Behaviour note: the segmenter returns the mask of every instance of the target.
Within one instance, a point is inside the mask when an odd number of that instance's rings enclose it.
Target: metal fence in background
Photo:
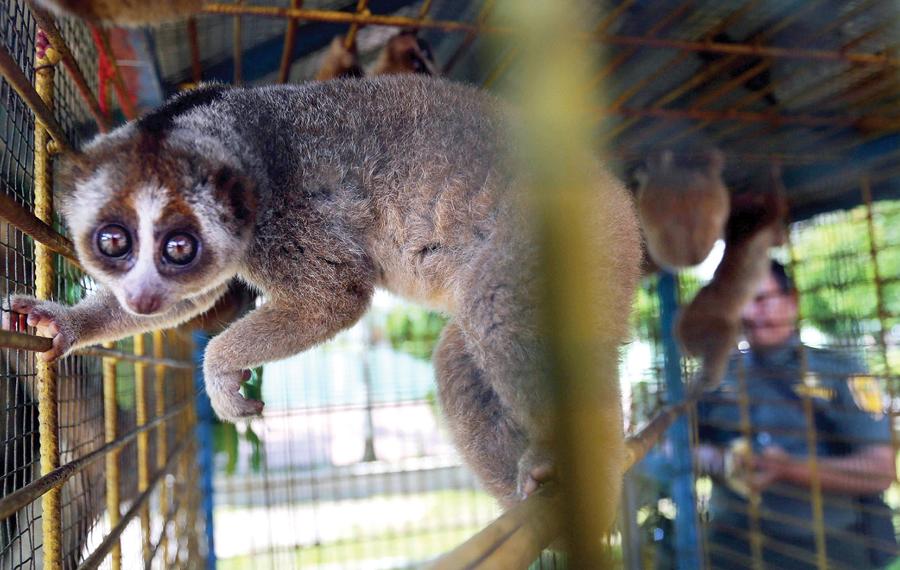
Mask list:
[[[48,366],[34,356],[49,347],[49,340],[30,335],[21,317],[3,309],[4,330],[0,335],[0,455],[4,464],[0,477],[0,567],[11,568],[179,567],[203,558],[202,526],[197,523],[198,491],[191,483],[196,477],[191,339],[178,331],[141,335],[110,347],[88,349]],[[1,2],[0,70],[3,77],[0,87],[0,185],[0,254],[3,266],[0,293],[6,308],[11,293],[23,293],[74,304],[94,286],[80,270],[52,207],[52,163],[59,150],[77,146],[98,129],[105,130],[112,119],[101,112],[97,97],[106,87],[96,78],[99,56],[109,58],[107,32],[72,20],[59,24],[20,1]]]

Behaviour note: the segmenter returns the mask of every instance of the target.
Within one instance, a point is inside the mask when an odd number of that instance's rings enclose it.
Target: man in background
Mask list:
[[[801,346],[796,324],[798,311],[797,292],[781,265],[772,261],[771,272],[741,315],[750,349],[735,355],[720,388],[704,396],[698,405],[699,444],[696,455],[700,470],[709,474],[713,481],[706,546],[712,568],[751,567],[751,500],[756,495],[761,551],[765,568],[816,568],[816,552],[813,484],[817,476],[820,487],[827,559],[839,567],[849,566],[855,570],[883,567],[896,558],[897,546],[890,511],[880,495],[895,480],[895,460],[890,442],[889,418],[884,414],[879,385],[858,361],[844,353]],[[813,471],[809,449],[814,429],[816,467]],[[812,405],[812,426],[806,410],[805,399]],[[739,399],[744,392],[748,396],[744,407]]]

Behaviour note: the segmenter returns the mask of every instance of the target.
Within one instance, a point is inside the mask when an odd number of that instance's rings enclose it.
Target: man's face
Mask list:
[[[742,312],[742,320],[748,342],[753,348],[760,349],[770,348],[782,345],[790,339],[795,330],[797,315],[797,302],[795,293],[783,293],[774,277],[770,273],[757,290],[754,298],[744,308]]]

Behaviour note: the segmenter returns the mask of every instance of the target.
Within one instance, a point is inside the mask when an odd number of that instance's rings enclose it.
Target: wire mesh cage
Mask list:
[[[148,567],[313,568],[504,567],[528,558],[534,568],[566,568],[567,556],[545,549],[567,526],[552,516],[558,497],[537,494],[504,514],[463,463],[441,418],[430,358],[446,318],[380,295],[365,319],[324,346],[257,370],[246,388],[268,403],[264,415],[236,426],[216,420],[193,368],[210,336],[236,315],[225,313],[177,330],[139,335],[104,348],[85,349],[49,367],[35,353],[49,348],[7,304],[19,292],[73,304],[97,288],[81,269],[50,199],[54,156],[204,80],[247,85],[303,82],[317,76],[334,38],[354,45],[362,73],[375,68],[397,30],[414,29],[443,75],[507,94],[529,89],[529,51],[498,3],[442,0],[207,3],[189,18],[151,28],[109,28],[51,14],[22,1],[3,0],[0,33],[0,144],[3,327],[0,426],[4,465],[0,480],[0,566],[14,568]],[[677,318],[717,276],[717,263],[738,249],[720,241],[703,264],[675,273],[648,267],[633,307],[632,340],[623,348],[620,368],[628,465],[617,525],[602,540],[605,564],[617,567],[875,568],[896,564],[898,488],[896,477],[900,215],[897,173],[897,8],[892,2],[625,0],[573,6],[582,29],[567,30],[598,62],[580,84],[604,99],[592,113],[598,151],[637,194],[653,156],[670,151],[680,166],[699,171],[712,148],[724,156],[722,177],[735,210],[743,194],[775,194],[787,204],[788,232],[773,256],[783,261],[798,315],[787,344],[776,354],[761,350],[745,319],[720,387],[702,394],[690,389],[706,364],[680,351]],[[765,178],[775,164],[784,187]],[[264,302],[249,295],[241,308]]]

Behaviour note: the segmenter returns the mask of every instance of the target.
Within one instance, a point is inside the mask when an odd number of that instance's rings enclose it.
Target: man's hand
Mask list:
[[[778,446],[768,446],[759,454],[750,456],[749,468],[745,470],[745,481],[749,488],[757,492],[763,492],[771,485],[783,479],[786,472],[792,462],[791,456],[782,448]]]

